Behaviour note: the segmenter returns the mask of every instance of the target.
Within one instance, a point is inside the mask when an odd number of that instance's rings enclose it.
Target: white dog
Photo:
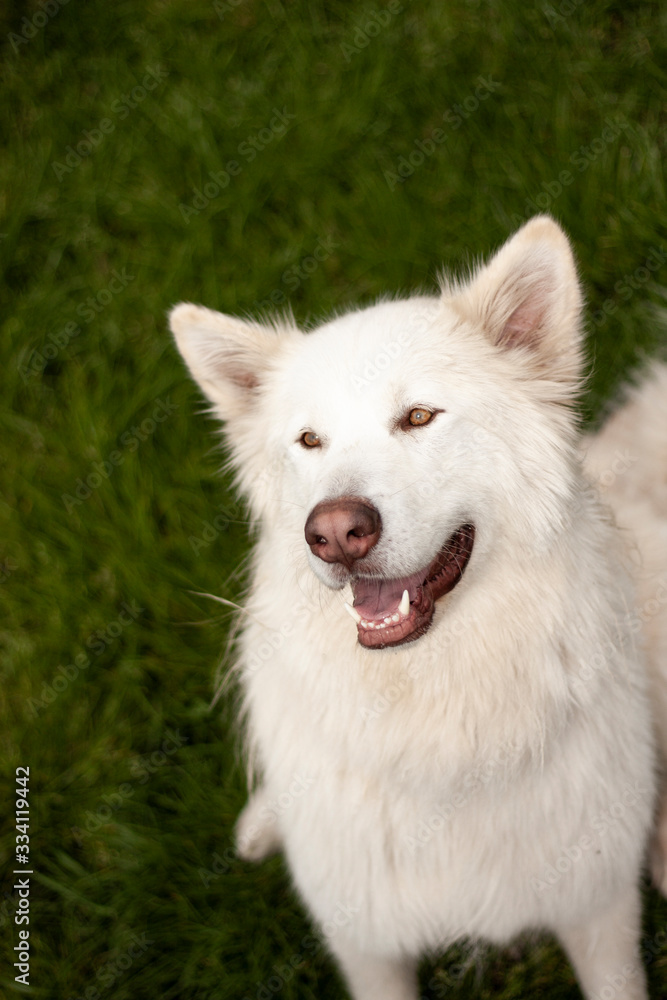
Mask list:
[[[667,665],[667,368],[655,367],[648,382],[587,446],[592,479],[584,476],[574,403],[581,384],[581,294],[569,242],[553,220],[539,216],[528,223],[465,284],[443,282],[440,296],[383,302],[339,317],[305,335],[286,320],[268,327],[182,303],[171,312],[171,325],[183,358],[225,425],[232,465],[259,529],[239,655],[255,790],[238,823],[239,852],[251,860],[282,848],[301,896],[325,934],[356,1000],[415,1000],[419,956],[464,938],[503,944],[530,927],[554,932],[566,948],[587,999],[641,1000],[647,993],[638,947],[640,924],[639,876],[656,813],[657,753],[667,750],[667,685],[658,678]],[[667,810],[658,821],[653,846],[654,872],[664,888]],[[616,506],[617,529],[604,499]]]

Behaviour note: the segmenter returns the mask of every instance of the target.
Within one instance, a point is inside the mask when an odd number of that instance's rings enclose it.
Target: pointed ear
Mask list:
[[[494,345],[507,351],[519,350],[527,359],[534,375],[569,384],[572,390],[579,379],[581,367],[581,320],[582,298],[573,255],[567,238],[556,222],[548,216],[537,216],[523,226],[472,279],[469,284],[453,293],[450,304],[469,321],[481,328]]]
[[[169,323],[177,345],[193,377],[209,400],[213,403],[219,416],[225,420],[246,412],[258,392],[285,337],[292,331],[269,328],[187,303],[182,303],[171,309]]]

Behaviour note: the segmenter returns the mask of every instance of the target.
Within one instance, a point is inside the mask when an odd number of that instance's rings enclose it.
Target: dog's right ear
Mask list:
[[[177,345],[193,377],[209,400],[213,403],[217,413],[224,421],[247,413],[274,361],[285,335],[292,331],[266,327],[256,323],[248,322],[188,303],[181,303],[173,308],[169,315],[169,323]]]
[[[531,219],[464,285],[456,289],[450,301],[463,317],[482,330],[488,340],[502,351],[522,355],[523,372],[548,381],[555,398],[567,401],[579,386],[582,367],[582,333],[581,326],[582,296],[573,255],[568,239],[552,217],[541,215]]]

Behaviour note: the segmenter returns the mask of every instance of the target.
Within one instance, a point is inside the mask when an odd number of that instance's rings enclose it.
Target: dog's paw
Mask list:
[[[260,789],[252,795],[239,817],[236,826],[236,852],[241,859],[248,861],[260,861],[278,851],[281,847],[281,841],[275,815],[267,808],[268,796],[264,790]]]

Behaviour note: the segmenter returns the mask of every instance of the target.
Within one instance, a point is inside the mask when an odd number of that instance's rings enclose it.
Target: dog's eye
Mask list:
[[[315,448],[321,446],[321,441],[319,437],[315,432],[310,431],[306,431],[300,436],[300,441],[303,446],[307,448]]]
[[[411,410],[408,416],[408,421],[410,425],[416,427],[425,425],[431,420],[434,415],[433,411],[420,407],[418,407]]]

